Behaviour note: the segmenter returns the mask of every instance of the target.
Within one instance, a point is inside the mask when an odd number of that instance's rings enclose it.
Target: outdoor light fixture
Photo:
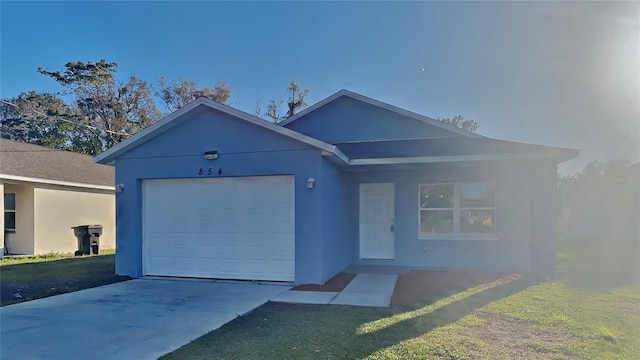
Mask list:
[[[219,155],[217,151],[208,151],[203,154],[203,155],[206,160],[215,160],[219,158]]]
[[[115,188],[115,192],[118,193],[122,193],[124,190],[124,184],[120,183],[118,184],[116,184]]]
[[[315,184],[315,179],[313,178],[309,178],[307,181],[307,185],[306,185],[308,189],[313,189]]]

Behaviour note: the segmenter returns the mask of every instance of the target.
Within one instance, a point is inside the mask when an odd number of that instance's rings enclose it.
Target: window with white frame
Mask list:
[[[491,183],[447,183],[443,184],[419,184],[419,229],[421,237],[450,236],[457,234],[481,234],[488,235],[495,234],[495,216],[496,212],[495,185]]]
[[[16,216],[16,204],[15,193],[4,193],[4,231],[15,232]]]

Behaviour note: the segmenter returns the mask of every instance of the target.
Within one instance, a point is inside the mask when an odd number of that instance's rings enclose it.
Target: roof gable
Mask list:
[[[155,123],[95,157],[94,161],[105,164],[111,163],[117,158],[159,135],[170,129],[185,119],[188,114],[195,111],[200,107],[206,107],[214,109],[231,116],[238,120],[266,129],[317,148],[333,155],[345,162],[349,160],[335,146],[277,125],[257,117],[220,103],[214,101],[204,97],[201,97],[184,107],[175,112],[168,115]]]
[[[114,171],[112,167],[94,163],[91,156],[68,151],[59,150],[43,146],[5,139],[0,139],[0,178],[4,179],[20,181],[37,182],[80,187],[112,189],[114,185]]]
[[[415,138],[456,137],[483,138],[481,135],[458,128],[410,111],[346,90],[341,90],[335,94],[304,110],[280,124],[283,126],[322,140],[331,143],[354,141],[367,141]]]

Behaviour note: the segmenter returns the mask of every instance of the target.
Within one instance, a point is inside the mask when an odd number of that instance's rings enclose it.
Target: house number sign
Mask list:
[[[212,168],[205,169],[203,168],[199,168],[198,173],[199,176],[210,176],[214,174],[214,169]],[[218,175],[222,175],[222,170],[220,167],[217,172]]]

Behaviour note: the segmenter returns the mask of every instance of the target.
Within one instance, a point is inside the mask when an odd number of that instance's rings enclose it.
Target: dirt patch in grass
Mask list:
[[[293,288],[293,290],[306,291],[334,292],[340,292],[352,281],[356,274],[339,273],[324,284],[320,285],[313,284],[309,284],[299,285]]]
[[[391,302],[392,305],[409,306],[416,306],[427,301],[432,301],[438,298],[446,297],[469,288],[494,281],[504,277],[507,282],[512,275],[518,277],[521,275],[515,274],[508,275],[495,273],[479,273],[463,272],[441,271],[429,271],[417,270],[398,276]]]
[[[488,347],[487,351],[498,358],[511,359],[574,359],[578,357],[568,349],[572,342],[571,335],[560,327],[543,329],[537,328],[532,322],[495,314],[482,314],[483,324],[466,328],[464,335],[481,341]]]

